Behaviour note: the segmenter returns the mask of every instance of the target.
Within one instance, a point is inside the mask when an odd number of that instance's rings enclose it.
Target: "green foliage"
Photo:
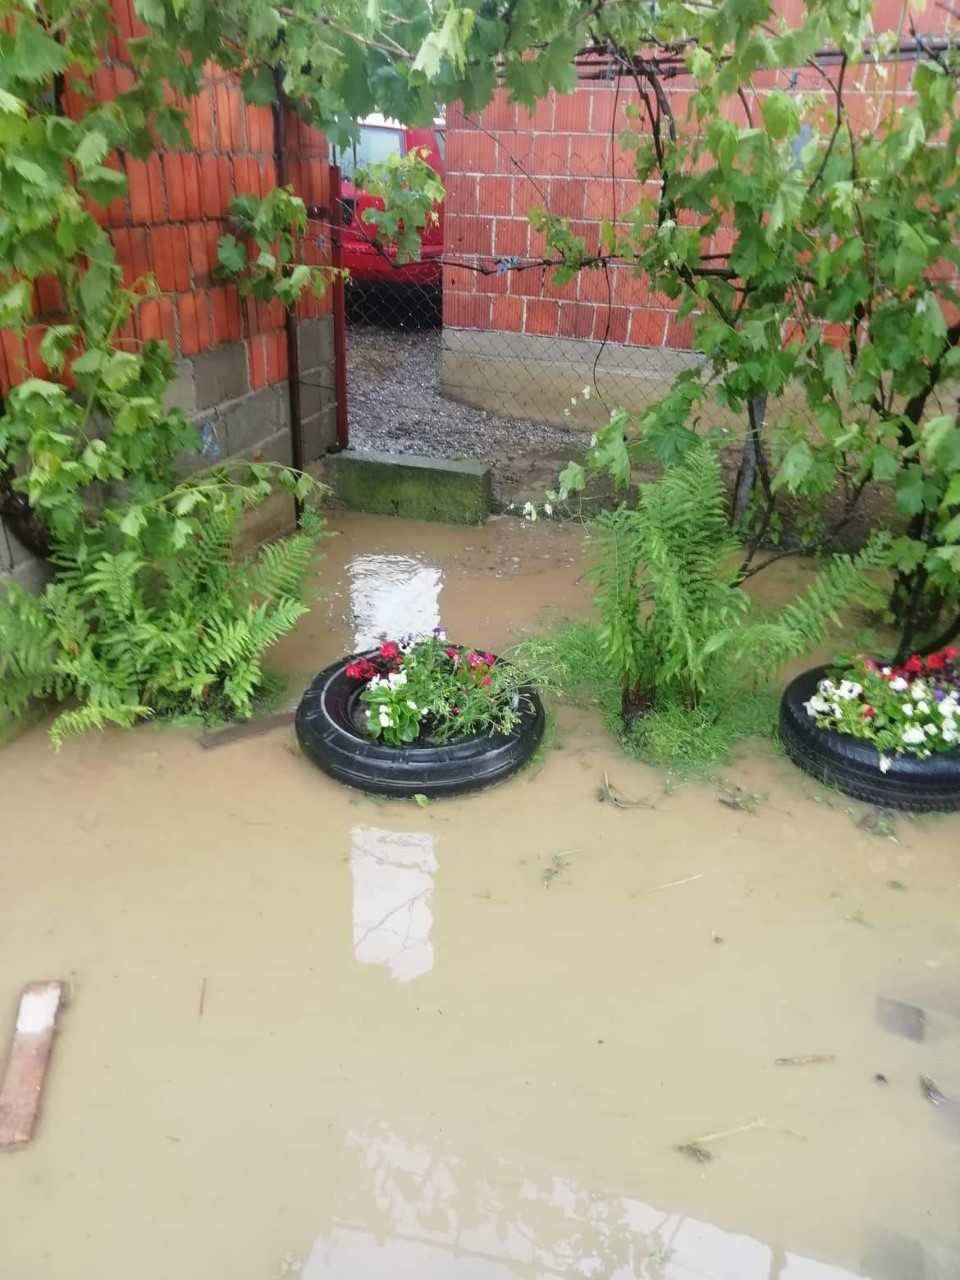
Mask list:
[[[190,515],[179,518],[193,526],[181,545],[146,557],[151,520],[115,550],[94,550],[90,542],[59,553],[57,579],[38,597],[11,586],[0,604],[0,716],[21,714],[30,700],[48,698],[75,703],[56,717],[50,735],[58,747],[66,736],[111,724],[128,727],[144,717],[195,714],[206,718],[248,718],[267,680],[261,663],[264,652],[295,625],[304,612],[303,586],[322,526],[317,516],[307,518],[298,533],[263,548],[251,558],[237,562],[233,552],[238,523],[254,490],[217,475],[181,487],[167,500],[172,509],[189,507]]]
[[[660,481],[640,487],[637,508],[604,513],[595,521],[593,582],[600,621],[598,639],[609,670],[631,706],[647,707],[668,704],[695,710],[714,685],[727,682],[721,675],[735,666],[756,683],[770,676],[789,658],[802,655],[823,642],[830,624],[840,626],[840,610],[855,599],[875,598],[877,589],[869,575],[889,562],[888,540],[877,536],[857,557],[835,557],[802,595],[771,618],[763,618],[740,585],[739,546],[729,532],[722,472],[713,449],[702,443],[688,450],[682,461],[667,468]]]
[[[237,229],[254,244],[258,252],[248,259],[247,246],[230,233],[220,238],[216,273],[221,278],[237,279],[242,294],[267,300],[276,297],[287,306],[293,306],[308,289],[318,298],[324,296],[329,283],[338,273],[336,269],[326,266],[312,266],[294,262],[298,238],[307,233],[307,216],[305,204],[289,187],[278,187],[262,199],[249,195],[238,196],[230,204],[230,216]]]
[[[422,231],[429,225],[435,225],[438,219],[437,204],[443,199],[444,189],[434,169],[426,163],[427,149],[413,148],[403,155],[391,154],[385,161],[357,171],[354,180],[358,188],[380,198],[384,208],[368,207],[364,209],[363,220],[376,229],[376,238],[396,246],[396,260],[399,265],[419,258]]]

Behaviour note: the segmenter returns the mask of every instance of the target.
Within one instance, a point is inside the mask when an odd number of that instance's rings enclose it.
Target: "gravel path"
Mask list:
[[[582,454],[586,444],[585,432],[499,416],[443,398],[439,388],[441,331],[437,329],[406,330],[355,323],[348,328],[347,356],[350,441],[353,448],[459,459],[472,458],[487,461],[493,465],[495,497],[503,505],[531,498],[539,502],[565,462]]]

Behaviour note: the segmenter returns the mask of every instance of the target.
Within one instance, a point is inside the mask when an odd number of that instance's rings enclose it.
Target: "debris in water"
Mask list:
[[[712,941],[716,944],[724,944],[724,938],[716,933],[712,933]]]
[[[607,802],[620,809],[647,808],[653,808],[653,803],[647,799],[633,800],[626,798],[615,785],[611,783],[605,771],[600,786],[597,791],[597,798],[600,803]]]
[[[925,1037],[926,1015],[922,1008],[896,999],[879,996],[876,1002],[876,1016],[879,1023],[885,1030],[917,1042],[923,1041]]]
[[[875,926],[864,917],[860,909],[852,913],[846,915],[842,918],[848,922],[857,924],[868,929],[873,929]]]
[[[22,989],[15,1028],[0,1089],[0,1148],[16,1146],[31,1141],[37,1121],[44,1085],[55,1036],[59,1011],[65,1002],[66,984],[59,981],[43,981],[29,984]]]
[[[684,1155],[698,1163],[706,1163],[710,1161],[714,1158],[713,1153],[701,1145],[695,1142],[679,1145],[675,1148],[677,1152]]]
[[[656,892],[663,889],[680,886],[696,881],[703,877],[703,873],[697,873],[688,877],[674,881],[668,882],[655,886],[642,892],[645,894]],[[635,897],[640,896],[640,891],[631,895],[631,897]]]
[[[201,983],[198,1007],[198,1019],[202,1019],[204,1014],[207,983],[206,977],[204,977]]]
[[[935,1106],[940,1106],[949,1103],[951,1100],[944,1094],[930,1077],[921,1074],[919,1081],[921,1090],[925,1098]]]
[[[896,828],[895,816],[891,811],[880,808],[871,808],[856,821],[856,826],[866,833],[898,843]]]
[[[701,1135],[684,1144],[679,1144],[674,1150],[699,1163],[706,1163],[714,1158],[713,1153],[707,1149],[706,1144],[746,1132],[755,1128],[766,1127],[766,1119],[758,1118],[728,1129]]]
[[[876,1083],[882,1085],[886,1085],[889,1083],[887,1077],[882,1073],[879,1072],[875,1073],[873,1078]]]
[[[750,792],[737,785],[731,786],[723,784],[720,789],[717,796],[719,803],[731,809],[750,813],[754,813],[763,797]]]
[[[892,890],[905,891],[907,890],[907,885],[901,881],[895,879],[887,880],[887,887]]]
[[[559,877],[570,866],[570,855],[566,853],[556,853],[551,856],[550,862],[541,875],[544,887],[549,888],[553,881]]]
[[[775,1065],[780,1066],[800,1066],[832,1062],[836,1060],[836,1054],[811,1054],[786,1057],[782,1057],[775,1059]]]

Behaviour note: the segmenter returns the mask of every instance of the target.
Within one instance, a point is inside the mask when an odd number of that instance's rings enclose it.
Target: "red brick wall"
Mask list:
[[[589,253],[597,252],[602,220],[617,221],[643,194],[633,176],[632,155],[617,145],[617,134],[638,123],[627,118],[625,106],[640,103],[635,86],[625,78],[621,83],[582,81],[570,95],[550,95],[531,112],[510,105],[503,90],[479,116],[467,117],[456,107],[447,116],[447,197],[445,215],[447,256],[490,268],[500,257],[540,258],[544,251],[542,239],[529,225],[525,214],[538,205],[571,219],[572,230],[585,237]],[[446,266],[444,278],[444,324],[451,327],[621,342],[637,346],[689,349],[694,319],[676,320],[677,303],[653,291],[627,267],[617,266],[608,272],[585,270],[563,287],[555,286],[541,267],[488,277],[462,267]],[[877,106],[907,103],[913,63],[887,64],[885,78],[868,66],[847,74],[847,105],[855,125],[877,128]],[[807,67],[794,80],[791,72],[771,74],[765,87],[824,89],[819,75]],[[874,9],[874,30],[897,29],[902,0],[877,0]],[[950,26],[950,15],[932,5],[914,19],[921,33],[942,32]],[[677,120],[685,120],[692,80],[680,77],[670,82],[669,91]],[[801,0],[781,0],[780,11],[795,22],[801,11]],[[656,200],[659,188],[652,183],[645,194]],[[746,123],[738,102],[734,104],[739,124]]]
[[[177,354],[187,358],[226,342],[243,342],[246,348],[251,391],[288,376],[282,306],[241,299],[236,287],[213,279],[219,236],[228,230],[227,208],[237,194],[265,195],[276,184],[273,119],[269,108],[245,105],[236,81],[211,64],[200,95],[186,105],[194,151],[155,153],[146,163],[129,156],[108,160],[118,169],[122,163],[128,178],[128,194],[95,214],[109,229],[127,282],[152,272],[164,296],[145,301],[121,336],[120,346],[164,336]],[[35,322],[28,327],[23,344],[11,331],[0,334],[0,391],[30,375],[47,375],[37,353],[46,322],[58,318],[59,290],[54,281],[40,281],[35,294]],[[326,139],[291,116],[287,124],[289,180],[308,204],[326,205],[330,194]],[[95,97],[105,101],[134,86],[134,76],[127,54],[126,40],[143,32],[129,0],[112,0],[117,29],[94,83]],[[309,297],[299,305],[301,317],[319,316],[329,310],[330,294],[321,302]],[[67,91],[64,110],[78,119],[89,107],[89,99]],[[325,261],[325,249],[312,240],[302,246],[302,259],[317,265]]]

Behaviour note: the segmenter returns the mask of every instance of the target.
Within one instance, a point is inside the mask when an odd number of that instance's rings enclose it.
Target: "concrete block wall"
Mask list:
[[[264,195],[277,184],[272,110],[244,104],[237,80],[210,64],[200,94],[185,105],[194,150],[158,153],[145,162],[115,155],[107,161],[126,172],[128,187],[125,197],[93,212],[110,234],[127,283],[151,274],[163,294],[143,302],[117,341],[134,351],[145,339],[166,339],[177,357],[177,375],[168,399],[197,421],[203,437],[202,463],[237,454],[283,462],[291,461],[287,345],[283,306],[241,297],[236,286],[215,279],[218,238],[229,229],[228,204],[238,194]],[[323,299],[305,298],[297,309],[306,461],[320,458],[336,439],[331,292]],[[46,325],[62,319],[62,299],[56,280],[41,280],[34,291],[34,319],[23,335],[0,330],[0,394],[28,376],[51,377],[38,355]],[[113,24],[102,65],[91,81],[92,99],[67,88],[64,105],[68,114],[80,118],[96,100],[110,100],[135,85],[126,42],[144,31],[129,0],[112,0]],[[326,138],[288,113],[286,124],[286,162],[290,184],[308,205],[326,206],[330,197]],[[34,587],[44,575],[7,529],[0,528],[0,584],[11,576]],[[329,261],[329,247],[315,222],[298,247],[298,259],[317,266]]]

